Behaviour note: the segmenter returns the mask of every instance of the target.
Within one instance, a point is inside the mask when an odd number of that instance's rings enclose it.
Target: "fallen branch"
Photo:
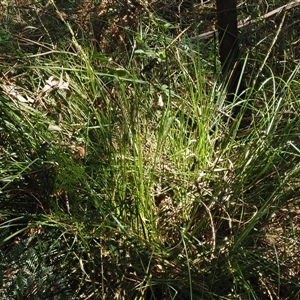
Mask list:
[[[256,23],[260,21],[265,20],[273,16],[273,15],[277,15],[281,13],[297,6],[300,5],[300,0],[294,0],[294,1],[280,7],[271,11],[272,12],[267,13],[259,18],[255,19],[248,18],[238,23],[238,29],[240,29],[252,24]],[[214,34],[218,31],[216,30],[218,29],[206,32],[194,37],[191,37],[191,41],[203,40],[208,39],[214,36]]]

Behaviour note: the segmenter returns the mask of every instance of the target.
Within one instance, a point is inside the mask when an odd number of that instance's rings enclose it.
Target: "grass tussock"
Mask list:
[[[300,162],[299,117],[299,64],[294,31],[284,36],[276,29],[263,40],[258,30],[252,45],[244,38],[246,48],[243,68],[247,89],[231,103],[226,102],[225,89],[217,75],[219,68],[213,41],[191,42],[187,28],[199,20],[194,15],[188,24],[184,22],[189,6],[178,12],[179,4],[160,7],[133,4],[135,19],[116,17],[118,5],[107,1],[90,3],[86,1],[79,6],[51,1],[45,4],[17,0],[14,6],[3,1],[0,14],[7,16],[0,31],[1,69],[0,134],[0,299],[297,299],[300,293],[299,276],[299,166]],[[213,6],[196,6],[207,24],[211,24]],[[98,44],[93,26],[100,22],[106,43]],[[292,41],[289,48],[285,48],[277,55],[273,55],[280,39]],[[285,28],[296,17],[291,13],[281,19],[280,28]],[[259,8],[250,2],[246,8],[256,13]],[[100,6],[102,14],[94,14]],[[146,14],[137,14],[138,8]],[[117,21],[127,23],[122,27]],[[172,18],[175,9],[177,19]]]

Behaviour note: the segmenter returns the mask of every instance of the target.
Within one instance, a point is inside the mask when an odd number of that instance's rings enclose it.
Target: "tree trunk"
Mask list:
[[[238,87],[238,83],[241,73],[242,69],[242,65],[239,61],[238,63],[239,55],[238,28],[237,25],[237,0],[216,0],[217,14],[217,21],[218,31],[220,50],[220,58],[222,69],[222,74],[224,79],[227,86],[228,100],[232,101],[236,92],[239,92]]]

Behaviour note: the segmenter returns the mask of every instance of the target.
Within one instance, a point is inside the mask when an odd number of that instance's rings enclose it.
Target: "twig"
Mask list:
[[[253,86],[255,86],[256,82],[258,78],[258,76],[262,71],[268,59],[275,44],[278,39],[279,36],[283,26],[286,14],[287,13],[285,13],[282,18],[280,25],[277,31],[276,35],[273,40],[271,46],[270,46],[268,51],[266,55],[265,54],[265,58],[257,73],[257,75],[254,80]]]
[[[248,19],[248,18],[240,22],[239,21],[238,28],[240,29],[252,24],[256,23],[262,20],[265,20],[273,16],[273,15],[277,15],[288,10],[297,6],[300,5],[300,0],[295,0],[283,6],[282,6],[267,13],[259,18],[255,19]],[[203,40],[208,39],[214,36],[214,34],[218,31],[216,30],[218,29],[206,32],[194,37],[190,37],[191,41]]]

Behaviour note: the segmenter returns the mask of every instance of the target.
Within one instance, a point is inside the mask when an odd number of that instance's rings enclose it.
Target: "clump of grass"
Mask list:
[[[32,56],[15,65],[11,74],[3,78],[4,91],[1,103],[0,143],[1,175],[0,213],[1,241],[0,247],[2,284],[0,294],[3,299],[41,299],[53,294],[53,298],[84,299],[282,299],[299,296],[297,235],[299,230],[297,215],[299,204],[298,186],[299,138],[297,66],[286,78],[275,76],[265,60],[261,68],[269,70],[270,76],[261,81],[256,77],[256,84],[248,88],[243,99],[237,97],[233,103],[226,103],[225,88],[214,81],[207,67],[211,64],[200,56],[195,45],[182,44],[162,38],[154,50],[147,52],[147,34],[141,26],[139,47],[129,54],[130,60],[126,65],[121,65],[81,43],[68,23],[63,23],[72,38],[72,47]],[[146,69],[154,58],[157,63]],[[232,118],[237,106],[239,112]]]

